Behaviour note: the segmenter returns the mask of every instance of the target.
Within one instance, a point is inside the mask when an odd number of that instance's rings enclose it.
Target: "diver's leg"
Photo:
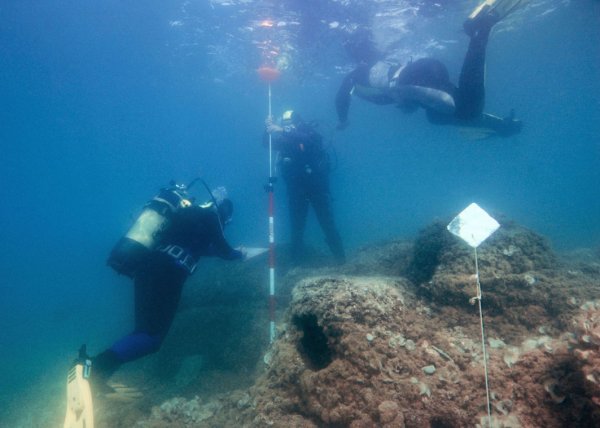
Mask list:
[[[172,322],[180,299],[182,287],[187,275],[183,270],[164,260],[156,259],[151,254],[152,259],[136,276],[134,281],[135,295],[134,299],[135,309],[135,330],[117,341],[109,348],[92,358],[92,385],[97,392],[109,392],[110,388],[106,385],[107,381],[122,364],[134,360],[158,350]]]
[[[302,183],[298,180],[289,180],[287,187],[288,195],[291,232],[291,256],[294,262],[300,262],[303,255],[303,238],[308,210],[308,201],[305,188],[306,184]]]
[[[345,264],[345,253],[341,238],[335,225],[332,210],[331,197],[328,184],[328,177],[324,176],[318,180],[311,192],[310,199],[316,214],[319,223],[324,233],[326,242],[330,249],[337,263],[340,264]]]
[[[483,111],[485,100],[484,80],[485,76],[485,60],[487,44],[492,27],[521,5],[521,0],[487,0],[478,6],[464,23],[464,30],[471,39],[460,76],[456,115],[459,120],[470,120],[479,116]]]
[[[492,19],[483,19],[478,22],[477,28],[473,31],[469,45],[463,64],[459,80],[459,85],[456,97],[456,117],[460,120],[471,120],[477,118],[483,111],[485,100],[485,66],[486,50],[490,32],[496,21]]]
[[[135,278],[135,331],[114,343],[110,349],[119,359],[122,363],[135,360],[158,350],[172,323],[178,306],[182,290],[187,274],[184,270],[175,265],[168,257],[162,254],[155,254],[152,258]]]
[[[106,382],[123,363],[123,362],[115,352],[111,349],[107,349],[91,359],[92,361],[91,384],[95,391],[101,391],[105,388]]]

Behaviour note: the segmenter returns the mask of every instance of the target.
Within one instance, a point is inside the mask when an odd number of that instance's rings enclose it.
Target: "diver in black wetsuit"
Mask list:
[[[283,114],[280,125],[274,123],[271,117],[266,119],[266,132],[272,136],[273,149],[279,152],[279,163],[287,188],[291,229],[291,239],[292,257],[296,263],[301,260],[303,253],[303,236],[309,204],[314,208],[319,223],[325,235],[326,242],[334,256],[336,263],[341,264],[345,263],[345,253],[340,236],[335,226],[331,205],[331,196],[329,186],[329,179],[330,167],[328,156],[323,147],[322,138],[311,126],[302,120],[298,114],[290,110]]]
[[[134,281],[135,326],[134,331],[117,341],[109,348],[92,359],[92,383],[101,390],[105,381],[124,363],[129,362],[158,351],[172,324],[186,279],[194,272],[198,259],[203,256],[218,257],[228,260],[244,259],[244,252],[231,247],[224,237],[223,228],[230,220],[233,210],[232,202],[225,198],[218,202],[215,198],[212,202],[201,205],[193,205],[187,201],[185,206],[174,211],[169,218],[169,224],[160,235],[160,240],[156,248],[150,252],[140,261],[139,266],[131,275]]]
[[[375,51],[366,39],[354,46],[354,52],[363,51],[365,55],[364,61],[345,77],[338,91],[335,102],[339,122],[338,129],[346,128],[351,96],[355,95],[377,104],[397,104],[402,111],[409,113],[421,107],[425,109],[428,119],[431,123],[490,129],[498,135],[506,137],[519,133],[522,127],[522,122],[515,119],[512,111],[509,117],[502,118],[483,112],[485,97],[484,81],[486,48],[491,29],[502,18],[493,9],[490,13],[485,10],[476,17],[468,19],[464,25],[465,31],[470,38],[470,42],[460,75],[458,87],[450,82],[447,68],[438,60],[426,58],[400,65],[376,59]]]

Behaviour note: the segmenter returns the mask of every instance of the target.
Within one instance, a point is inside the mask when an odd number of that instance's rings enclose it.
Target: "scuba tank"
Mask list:
[[[119,240],[110,253],[107,264],[120,274],[133,277],[135,273],[148,253],[156,248],[160,242],[161,234],[168,226],[172,216],[177,210],[191,205],[187,195],[188,186],[176,184],[172,182],[170,187],[162,188],[156,196],[146,203],[140,215],[126,234]]]

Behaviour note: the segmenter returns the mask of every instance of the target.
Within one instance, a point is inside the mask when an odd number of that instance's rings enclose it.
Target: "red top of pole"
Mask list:
[[[276,80],[280,77],[280,73],[281,74],[279,70],[273,67],[266,66],[262,66],[257,69],[257,72],[259,76],[262,80],[270,83]]]

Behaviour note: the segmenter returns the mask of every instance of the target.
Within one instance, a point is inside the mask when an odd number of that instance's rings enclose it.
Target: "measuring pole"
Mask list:
[[[272,137],[270,133],[268,137],[269,147],[269,176],[266,190],[269,194],[268,209],[269,261],[269,335],[270,344],[274,341],[275,335],[275,312],[276,308],[275,289],[275,252],[274,211],[274,186],[276,179],[273,170],[273,156]],[[264,66],[258,69],[259,76],[268,83],[268,117],[272,119],[272,94],[271,83],[279,77],[280,72],[275,68]]]
[[[275,245],[274,222],[274,188],[275,178],[273,175],[273,162],[272,139],[271,133],[269,136],[269,179],[267,189],[269,196],[269,205],[268,209],[269,217],[269,299],[269,317],[270,321],[269,332],[270,343],[274,342],[275,332],[275,308],[276,304],[275,295]],[[268,88],[268,111],[269,117],[272,117],[272,97],[271,84],[269,81]]]

